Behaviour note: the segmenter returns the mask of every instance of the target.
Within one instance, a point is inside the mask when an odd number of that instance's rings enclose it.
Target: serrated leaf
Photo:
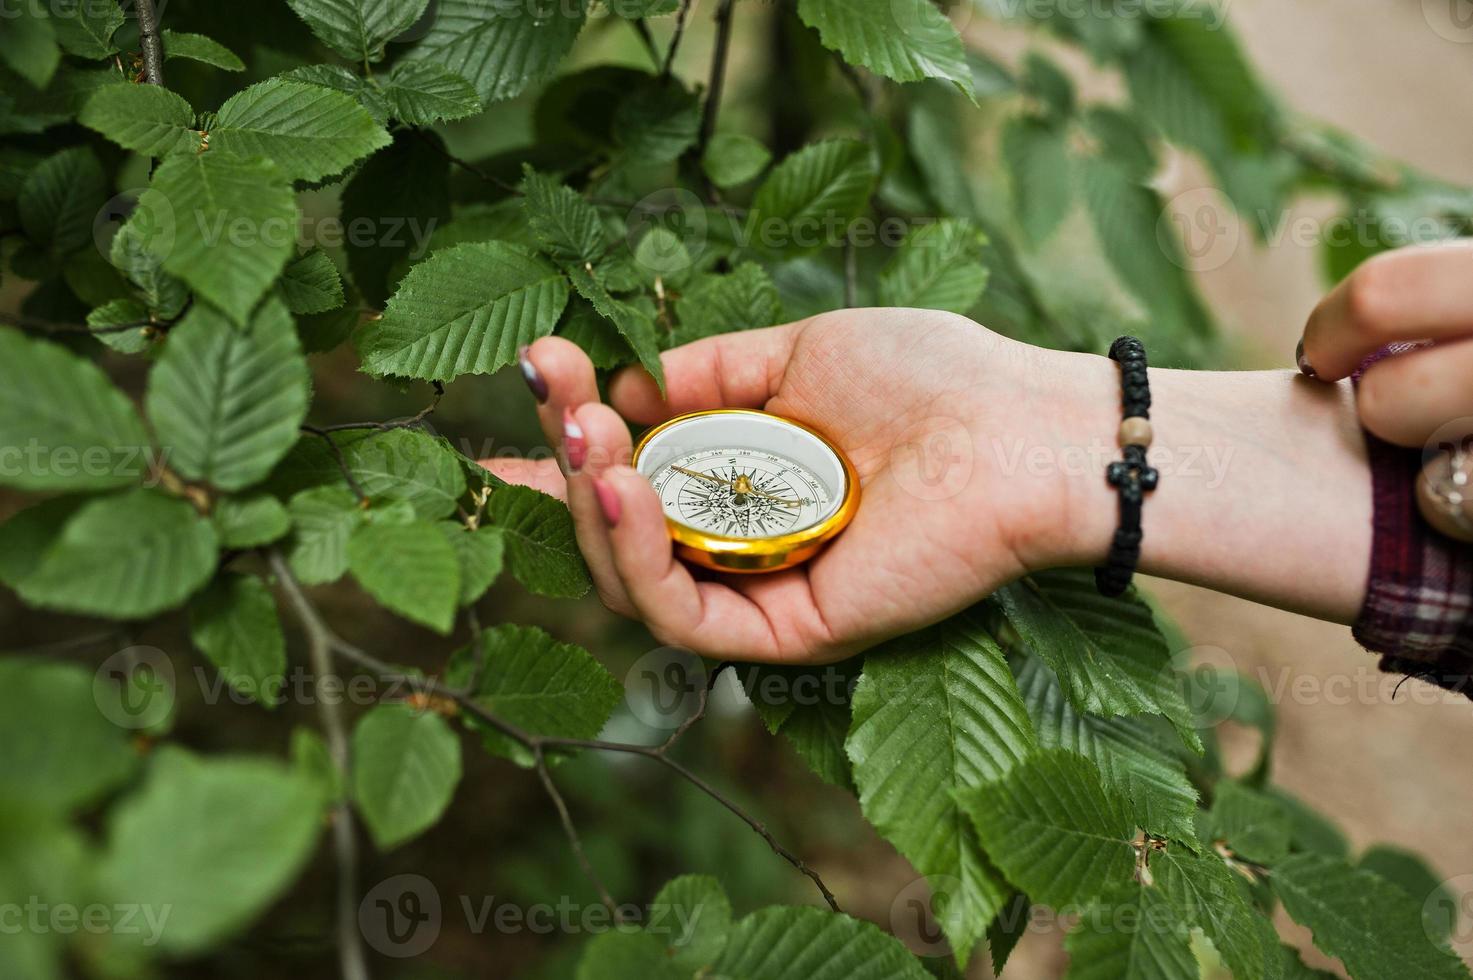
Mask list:
[[[576,39],[587,16],[588,0],[536,0],[510,5],[474,0],[440,0],[434,22],[422,40],[412,50],[409,58],[434,60],[470,81],[485,104],[511,98],[521,93],[530,84],[550,76]]]
[[[224,70],[234,72],[243,71],[245,66],[241,59],[221,43],[201,34],[182,32],[166,29],[161,32],[166,59],[182,58],[199,62]]]
[[[715,962],[712,975],[755,980],[929,980],[929,975],[899,941],[872,924],[821,909],[773,907],[758,911],[740,920],[733,928],[721,956]]]
[[[375,707],[358,721],[352,737],[352,797],[379,849],[387,850],[416,837],[438,821],[448,806],[461,776],[461,755],[459,739],[442,717],[434,713],[396,704]]]
[[[1409,851],[1390,845],[1375,845],[1365,850],[1357,863],[1358,869],[1372,872],[1400,888],[1412,899],[1422,903],[1423,921],[1428,935],[1437,941],[1446,941],[1458,926],[1458,897],[1429,865],[1419,856]]]
[[[93,220],[108,194],[101,166],[92,150],[84,147],[70,147],[49,156],[30,171],[23,182],[17,201],[17,208],[22,228],[31,241],[55,256],[64,256],[81,248],[91,242]]]
[[[393,109],[389,100],[381,87],[339,65],[329,64],[309,64],[296,67],[275,77],[280,79],[324,87],[350,95],[366,110],[374,121],[381,125],[388,125]]]
[[[490,712],[531,734],[578,739],[596,738],[622,697],[623,689],[606,668],[582,647],[559,642],[539,628],[505,624],[484,631],[472,646],[456,652],[446,673],[447,683],[464,687],[474,681],[470,696]],[[529,749],[493,730],[482,729],[487,750],[528,766],[533,762]],[[479,727],[472,717],[467,718],[472,727]]]
[[[1014,884],[1036,901],[1057,907],[1094,900],[1115,886],[1131,881],[1136,855],[1130,842],[1135,828],[1123,800],[1103,786],[1095,766],[1076,753],[1055,749],[1038,752],[1014,767],[1000,780],[959,793],[958,803],[973,822],[985,851]]]
[[[436,524],[451,545],[458,559],[461,577],[460,606],[472,605],[484,594],[500,573],[503,564],[504,540],[502,529],[492,526],[484,526],[472,530],[455,521],[441,521]]]
[[[48,341],[28,339],[13,329],[0,328],[0,444],[20,449],[19,455],[0,467],[0,484],[31,491],[104,489],[136,483],[148,473],[150,439],[132,405],[97,366]]]
[[[821,666],[739,665],[743,689],[770,733],[781,735],[817,776],[836,786],[854,792],[852,766],[844,746],[851,727],[851,694],[860,674],[862,659],[855,658],[836,664]]]
[[[427,0],[288,0],[289,5],[323,43],[345,58],[356,63],[375,62],[383,59],[385,42],[405,31],[418,20],[425,8]]]
[[[1311,930],[1317,948],[1340,959],[1355,980],[1378,980],[1383,977],[1466,978],[1470,975],[1466,966],[1449,950],[1432,942],[1423,930],[1421,904],[1378,875],[1351,867],[1342,861],[1316,854],[1300,854],[1289,857],[1274,868],[1271,880],[1274,890],[1292,919]]]
[[[702,116],[700,99],[677,83],[669,79],[639,88],[622,100],[615,111],[614,130],[623,153],[641,166],[665,164],[676,160],[697,142]]]
[[[1331,820],[1299,798],[1277,786],[1267,789],[1264,793],[1282,806],[1288,814],[1291,822],[1291,849],[1297,851],[1309,851],[1336,858],[1348,858],[1350,851],[1349,843],[1345,835]]]
[[[637,359],[635,353],[613,324],[602,316],[585,300],[576,296],[570,303],[556,332],[559,336],[581,347],[598,369],[608,369],[626,364]]]
[[[887,306],[945,310],[962,315],[969,313],[980,299],[989,281],[989,271],[984,262],[984,249],[988,239],[975,225],[961,219],[942,219],[913,230],[880,274],[878,286],[879,301]]]
[[[747,226],[758,229],[763,239],[756,244],[769,251],[805,254],[835,243],[825,237],[843,234],[851,222],[864,210],[875,187],[878,175],[870,146],[854,140],[830,140],[809,145],[786,158],[771,171],[756,194]]]
[[[150,312],[159,319],[173,319],[182,312],[190,296],[188,287],[176,277],[164,271],[160,246],[172,247],[173,237],[172,223],[167,229],[154,223],[159,214],[139,209],[119,228],[111,244],[108,257],[113,266],[138,288]]]
[[[1030,242],[1036,247],[1048,240],[1062,223],[1072,204],[1072,167],[1066,140],[1066,129],[1025,117],[1015,117],[1002,129],[1001,152],[1008,166],[1013,190],[1013,208],[1016,219]]]
[[[197,151],[200,146],[201,134],[194,129],[194,110],[182,97],[159,85],[111,85],[99,90],[89,98],[78,117],[80,122],[121,146],[147,156],[162,157],[171,153]]]
[[[664,956],[675,965],[693,973],[716,960],[726,945],[733,918],[730,903],[717,879],[702,875],[685,875],[672,880],[662,887],[651,904],[651,909],[660,911],[662,925],[652,921],[646,926],[645,933],[662,942]]]
[[[400,61],[391,70],[385,92],[393,107],[395,117],[411,125],[428,126],[437,122],[461,119],[481,111],[481,102],[475,90],[466,79],[438,63],[430,61]]]
[[[461,588],[460,567],[456,551],[437,528],[424,521],[408,524],[367,523],[353,532],[347,544],[348,567],[358,583],[388,609],[444,635],[452,629]]]
[[[363,512],[353,494],[344,487],[318,487],[303,491],[292,497],[288,509],[294,533],[287,549],[288,561],[294,575],[305,585],[323,584],[338,580],[348,569],[347,545],[354,532],[364,521]]]
[[[163,161],[155,171],[151,188],[140,197],[138,209],[149,217],[129,219],[146,222],[156,235],[164,269],[183,280],[237,323],[241,325],[293,254],[297,217],[295,198],[287,178],[267,160],[240,158],[222,151],[199,154],[176,154]]]
[[[359,290],[377,307],[381,307],[395,290],[403,273],[399,266],[418,261],[432,252],[453,243],[434,236],[451,214],[449,161],[445,158],[443,142],[437,134],[407,129],[396,134],[393,144],[364,163],[346,184],[342,197],[342,218],[347,228],[368,229],[371,233],[350,234],[345,243],[350,271]]]
[[[88,59],[97,60],[108,58],[119,50],[111,39],[124,22],[123,11],[114,0],[53,0],[49,5],[50,23],[57,41],[67,53]]]
[[[1253,905],[1244,881],[1215,854],[1195,854],[1168,844],[1166,850],[1150,855],[1150,871],[1157,886],[1176,911],[1177,916],[1189,926],[1202,929],[1232,971],[1236,980],[1278,980],[1281,974],[1277,934],[1272,924]]]
[[[967,94],[972,94],[972,76],[960,35],[941,10],[927,0],[799,0],[798,13],[803,22],[817,30],[825,47],[839,52],[846,61],[902,83],[933,78],[951,80]]]
[[[1211,832],[1215,840],[1225,840],[1234,852],[1255,863],[1271,866],[1288,855],[1292,831],[1290,816],[1282,804],[1272,798],[1229,780],[1220,780],[1214,788],[1215,797],[1210,815]]]
[[[149,311],[141,302],[130,298],[113,300],[92,310],[87,317],[87,325],[94,329],[94,335],[98,341],[113,349],[126,354],[137,354],[149,349],[159,337],[158,333],[151,328]],[[115,329],[123,327],[130,329]]]
[[[243,929],[289,886],[310,856],[322,825],[322,794],[312,781],[277,762],[243,757],[198,757],[168,746],[156,754],[143,789],[110,812],[107,852],[97,873],[106,895],[147,908],[172,910],[166,926],[157,937],[159,949],[177,956],[200,952]]]
[[[281,285],[283,297],[290,312],[294,314],[314,314],[341,308],[345,301],[342,279],[330,257],[321,248],[314,248],[294,259],[283,271]]]
[[[702,167],[706,175],[717,188],[726,189],[738,186],[754,179],[762,173],[772,160],[772,153],[765,145],[749,136],[732,133],[718,133],[713,136],[702,157]]]
[[[924,876],[956,886],[937,915],[962,964],[1008,897],[1006,888],[986,862],[957,801],[959,794],[1007,774],[1036,745],[1031,723],[1000,648],[982,628],[973,610],[883,645],[870,652],[854,696],[852,724],[847,744],[863,814]]]
[[[698,339],[723,333],[771,326],[782,321],[781,303],[776,287],[765,270],[755,262],[743,262],[725,276],[710,275],[700,278],[677,300],[676,309],[680,324],[672,337],[672,347]]]
[[[1079,923],[1066,937],[1064,947],[1070,958],[1067,980],[1190,980],[1199,976],[1200,970],[1191,947],[1189,930],[1159,889],[1131,882],[1117,887],[1081,914]]]
[[[433,521],[451,514],[467,487],[459,456],[439,440],[418,430],[398,428],[385,432],[363,430],[335,433],[332,438],[343,456],[343,462],[376,508],[393,501],[407,501],[420,520]],[[304,436],[276,469],[269,484],[271,491],[284,499],[310,487],[346,488],[347,484],[335,456],[320,437]]]
[[[1054,121],[1059,121],[1073,114],[1076,101],[1076,94],[1072,80],[1056,63],[1038,51],[1030,51],[1026,56],[1020,83],[1023,90],[1035,98]]]
[[[570,265],[567,269],[568,278],[579,295],[589,302],[599,314],[612,323],[637,356],[642,366],[656,381],[663,393],[665,383],[659,348],[659,341],[653,317],[637,305],[614,297],[595,271],[590,271],[584,266]]]
[[[555,260],[564,263],[584,264],[598,261],[608,249],[608,238],[596,210],[573,189],[529,168],[525,172],[523,205],[528,223],[543,250]]]
[[[245,327],[238,329],[209,307],[198,306],[170,331],[162,353],[149,378],[146,405],[168,464],[181,474],[228,491],[244,489],[264,479],[296,441],[308,408],[310,375],[290,316],[280,300],[268,300]]]
[[[191,641],[219,670],[231,687],[268,708],[275,706],[286,671],[285,643],[272,594],[263,581],[252,575],[228,572],[218,577],[211,585],[192,600],[189,609]]]
[[[1095,763],[1106,785],[1128,802],[1135,825],[1151,833],[1190,843],[1196,840],[1197,793],[1180,762],[1145,721],[1132,718],[1101,718],[1076,712],[1065,697],[1056,676],[1039,659],[1030,657],[1021,665],[1017,675],[1018,685],[1042,747],[1071,750]]]
[[[23,5],[18,8],[19,16],[8,17],[5,30],[0,32],[0,60],[37,89],[44,89],[50,84],[60,63],[61,55],[50,21],[44,15],[44,8],[33,9]]]
[[[7,658],[0,661],[0,803],[11,813],[30,807],[64,812],[85,807],[126,779],[137,762],[126,732],[101,712],[94,694],[95,672],[74,664],[35,659]]]
[[[211,525],[200,518],[189,504],[149,490],[141,489],[85,502],[60,525],[51,527],[44,549],[31,556],[32,566],[15,581],[7,580],[26,603],[40,608],[124,620],[146,618],[179,605],[209,579],[216,564],[217,540]]]
[[[343,172],[349,165],[391,142],[388,133],[352,96],[330,89],[300,82],[274,79],[253,85],[231,97],[221,107],[210,130],[210,147],[245,156],[261,155],[273,161],[287,176],[295,180],[312,181]]]
[[[365,372],[425,379],[450,380],[465,373],[492,373],[515,359],[518,348],[552,332],[568,300],[567,280],[553,266],[515,246],[494,242],[464,244],[437,252],[408,272],[380,320],[365,327],[355,338]]]
[[[277,499],[266,494],[225,497],[217,502],[211,516],[221,547],[228,549],[247,549],[260,547],[273,542],[286,535],[291,526],[291,519],[286,509]]]
[[[996,599],[1025,644],[1052,668],[1075,710],[1104,717],[1155,713],[1167,716],[1190,747],[1200,751],[1201,746],[1182,692],[1182,683],[1171,662],[1170,653],[1147,605],[1132,593],[1119,599],[1104,598],[1097,591],[1089,571],[1063,570],[1032,576],[998,591]]]

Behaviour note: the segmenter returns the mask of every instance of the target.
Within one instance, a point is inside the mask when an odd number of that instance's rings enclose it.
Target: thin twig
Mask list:
[[[841,57],[836,56],[834,60],[838,66],[841,73],[853,88],[868,113],[873,114],[876,109],[874,92],[867,85],[858,70]]]
[[[321,723],[333,762],[346,785],[351,762],[349,745],[339,700],[325,688],[332,676],[332,649],[335,638],[297,585],[290,569],[280,552],[274,549],[270,554],[270,563],[276,576],[286,587],[288,597],[307,636]],[[358,850],[351,808],[345,800],[334,805],[332,823],[337,875],[337,943],[342,980],[368,980],[368,972],[358,926]]]
[[[410,418],[385,422],[376,421],[343,423],[326,426],[314,427],[316,433],[330,433],[344,431],[370,429],[380,431],[389,431],[394,429],[418,427],[428,416],[434,413],[446,392],[441,381],[432,381],[435,394],[430,404]]]
[[[511,195],[521,196],[525,193],[520,187],[499,177],[468,161],[453,154],[436,138],[427,130],[412,127],[412,132],[442,155],[448,162],[463,169],[482,180]]]
[[[81,334],[102,335],[122,332],[157,325],[147,319],[96,327],[85,324],[62,323],[22,314],[0,312],[0,322],[23,329],[43,331],[52,334]]]
[[[153,0],[136,0],[135,9],[139,24],[139,31],[145,75],[148,85],[164,86],[163,68],[164,54],[158,23],[158,17]]]
[[[534,751],[535,768],[545,791],[557,810],[565,835],[586,878],[591,882],[598,893],[602,904],[609,910],[616,924],[624,921],[617,905],[586,853],[566,802],[553,781],[543,751],[539,748]]]
[[[669,755],[673,740],[654,746],[536,735],[492,713],[466,693],[450,688],[433,678],[406,674],[333,633],[307,598],[279,552],[272,551],[272,564],[282,588],[286,591],[299,618],[314,623],[310,630],[325,636],[328,650],[386,680],[403,681],[424,695],[447,698],[457,704],[462,712],[526,748],[545,764],[545,752],[558,749],[583,749],[639,756],[656,761],[729,810],[763,838],[772,850],[815,884],[830,907],[836,912],[840,910],[836,899],[818,874],[793,853],[779,843],[765,825],[721,792]],[[722,670],[718,667],[713,676]]]
[[[688,18],[693,0],[682,0],[677,16],[674,32],[669,46],[661,73],[662,78],[670,77],[675,59],[683,39]]]
[[[83,649],[108,643],[117,643],[125,638],[125,632],[117,627],[43,644],[7,651],[21,656],[36,655],[55,655]]]
[[[697,160],[702,159],[715,133],[723,94],[733,33],[735,0],[722,0],[715,17],[717,33],[698,142],[694,154]],[[702,170],[708,198],[714,203],[719,199],[715,187]]]
[[[644,18],[638,18],[630,22],[633,28],[641,40],[653,64],[657,68],[662,67],[662,60],[651,31],[647,22]]]
[[[361,484],[352,472],[341,449],[329,433],[319,428],[308,425],[301,425],[301,431],[321,438],[326,444],[347,484],[361,504],[368,504],[369,498]]]

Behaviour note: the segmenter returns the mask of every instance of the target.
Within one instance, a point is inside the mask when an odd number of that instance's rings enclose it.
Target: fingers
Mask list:
[[[643,368],[631,367],[619,372],[609,384],[610,401],[621,414],[637,423],[652,424],[682,413],[725,407],[761,408],[778,392],[787,363],[804,324],[800,322],[771,328],[714,336],[665,352],[661,357],[668,390],[663,399],[654,380]]]
[[[479,461],[480,465],[501,479],[511,484],[527,486],[562,500],[566,500],[566,481],[555,459],[534,460],[522,458],[490,458]]]
[[[596,590],[604,604],[619,615],[634,616],[635,610],[615,565],[604,516],[597,494],[595,481],[612,465],[628,462],[633,451],[627,426],[612,409],[598,402],[591,402],[566,411],[562,455],[567,471],[567,500],[580,550],[583,554]]]
[[[1300,368],[1325,381],[1336,381],[1348,376],[1370,355],[1390,343],[1431,340],[1473,335],[1473,241],[1460,241],[1391,251],[1367,261],[1327,296],[1311,316],[1302,341]]]
[[[1358,411],[1364,427],[1385,441],[1408,447],[1422,448],[1438,433],[1454,441],[1473,432],[1473,363],[1473,339],[1446,343],[1384,359],[1371,366],[1363,376],[1357,394]],[[1464,425],[1445,428],[1460,420]]]

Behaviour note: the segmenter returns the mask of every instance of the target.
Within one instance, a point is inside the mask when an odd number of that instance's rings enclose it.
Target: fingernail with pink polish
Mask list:
[[[593,482],[596,495],[601,509],[607,523],[611,528],[617,526],[622,512],[620,500],[611,486],[602,480],[595,478]]]
[[[563,416],[563,441],[565,456],[569,471],[573,473],[579,472],[586,463],[588,454],[586,438],[583,430],[570,409],[565,408]]]
[[[1296,360],[1298,368],[1303,375],[1310,378],[1316,378],[1317,374],[1315,370],[1306,358],[1304,350],[1304,341],[1301,337],[1296,349]]]
[[[523,344],[518,351],[518,361],[520,370],[527,385],[539,403],[545,403],[549,395],[549,389],[546,381],[529,357],[529,346]]]

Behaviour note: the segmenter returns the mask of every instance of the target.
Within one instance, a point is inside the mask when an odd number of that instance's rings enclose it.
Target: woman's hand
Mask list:
[[[838,660],[883,639],[929,624],[971,604],[1045,559],[1034,532],[1064,510],[1064,484],[1045,472],[1033,477],[1013,452],[1014,473],[1008,475],[1006,434],[1046,430],[1058,421],[1044,408],[1071,385],[1044,363],[1042,351],[1006,340],[959,316],[920,310],[851,310],[769,329],[714,337],[664,353],[667,400],[643,370],[627,368],[609,385],[613,409],[599,403],[592,364],[577,346],[557,338],[542,339],[525,352],[523,369],[541,400],[539,417],[549,441],[560,449],[562,477],[549,465],[488,461],[503,476],[567,498],[598,593],[612,610],[645,621],[658,640],[713,657],[794,663]],[[693,571],[674,558],[660,503],[650,484],[627,465],[632,451],[626,420],[646,426],[686,412],[722,407],[763,408],[814,426],[845,450],[860,474],[864,501],[852,525],[816,559],[791,570],[759,576],[715,576]]]

